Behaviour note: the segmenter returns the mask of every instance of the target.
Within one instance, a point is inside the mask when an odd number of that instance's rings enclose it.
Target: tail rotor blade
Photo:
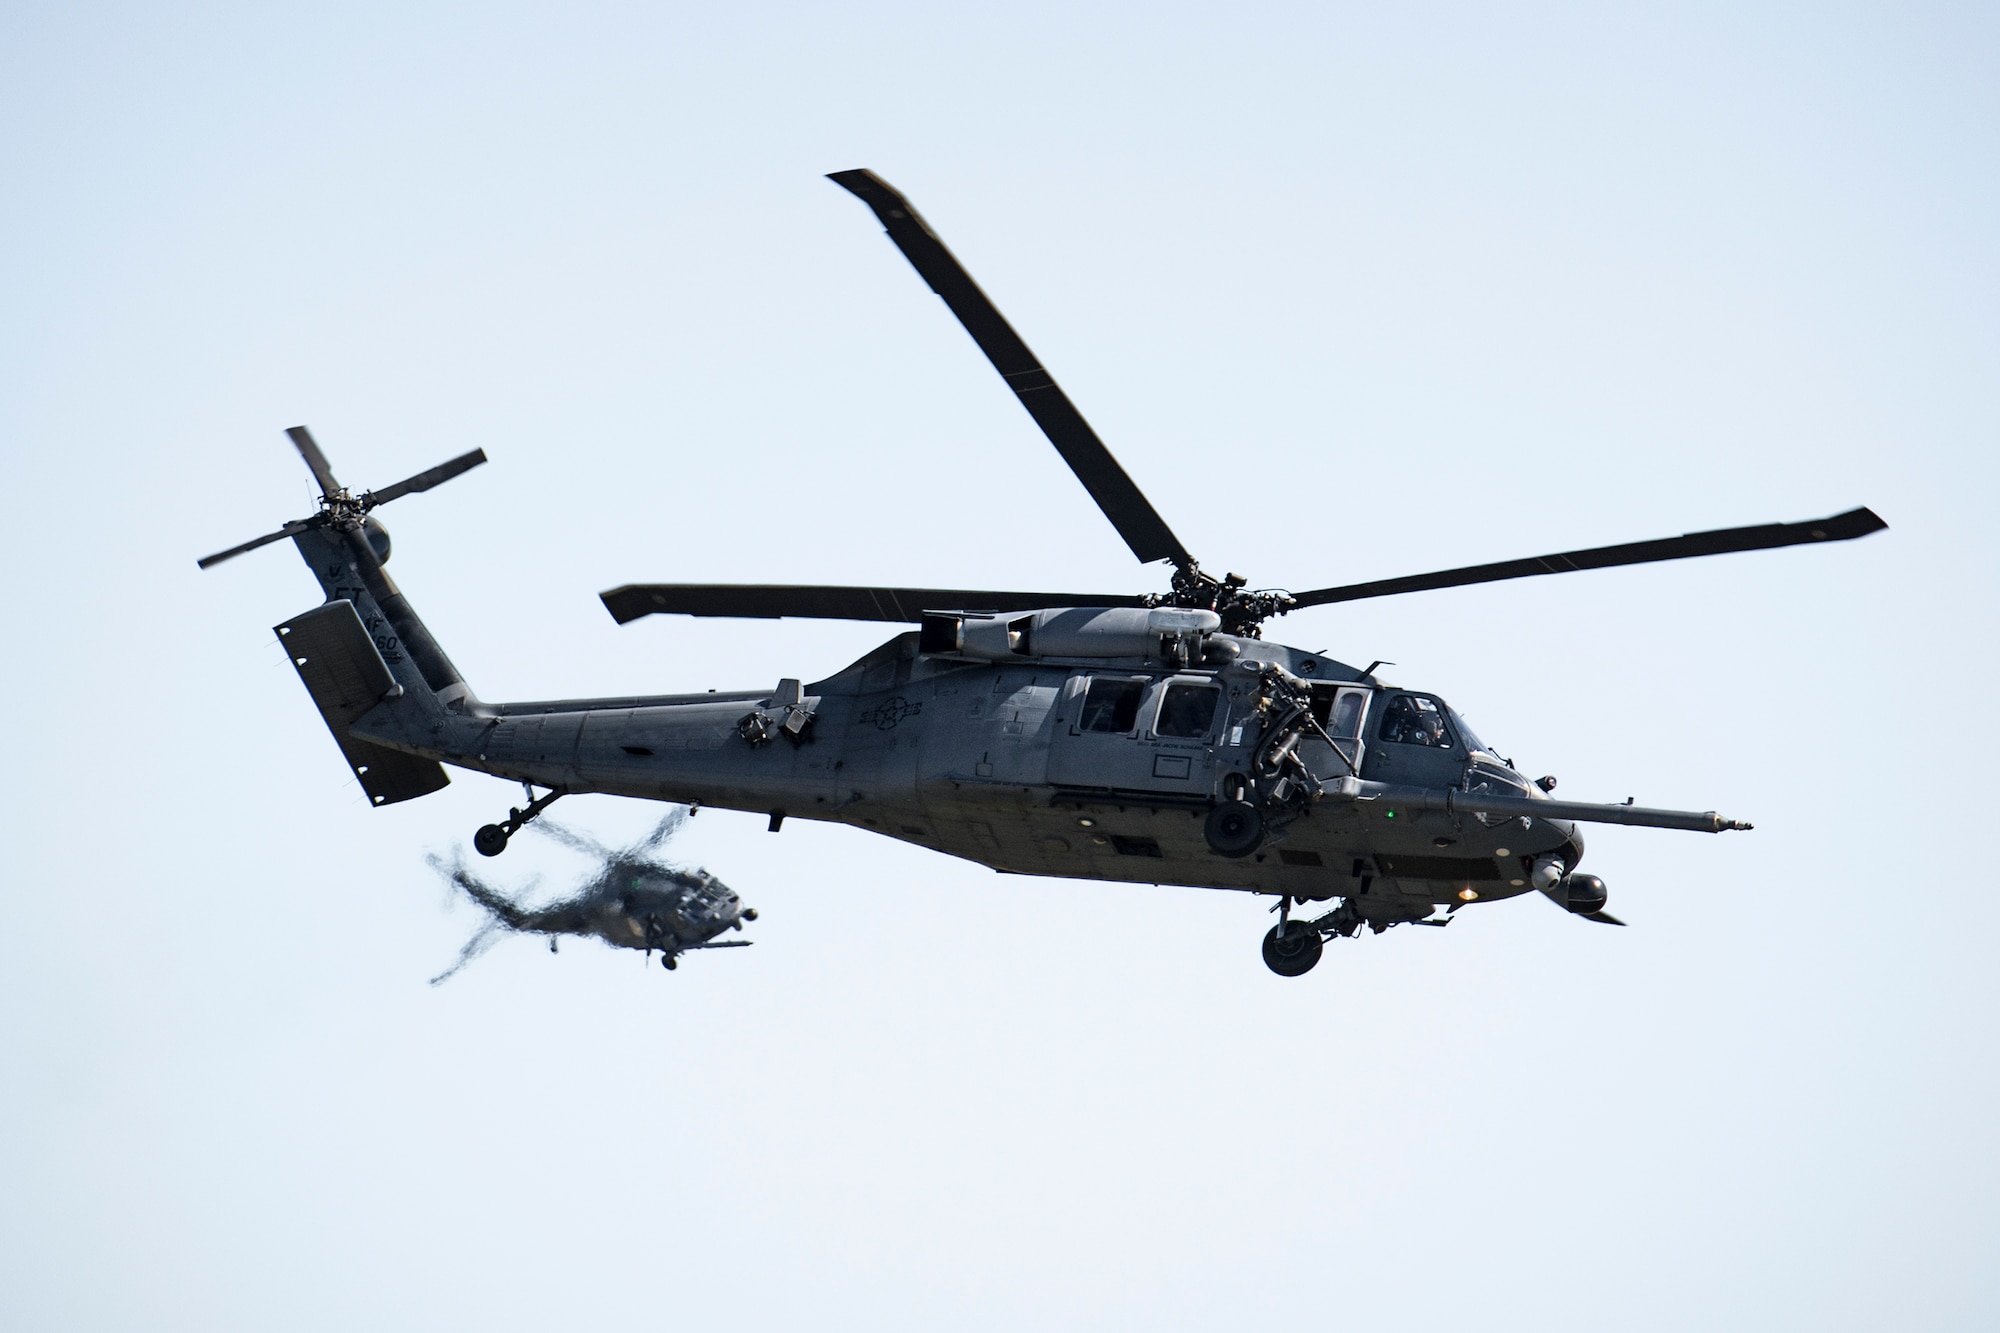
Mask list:
[[[198,568],[204,570],[240,555],[277,541],[291,537],[315,525],[311,520],[299,520],[287,524],[279,530],[229,549],[204,557],[198,561]]]
[[[428,490],[488,461],[482,449],[476,449],[465,454],[378,491],[370,491],[363,497],[365,506],[372,508],[406,495]]]
[[[310,469],[321,488],[322,496],[332,496],[340,490],[340,485],[331,471],[330,465],[305,426],[295,426],[287,430],[287,434]]]

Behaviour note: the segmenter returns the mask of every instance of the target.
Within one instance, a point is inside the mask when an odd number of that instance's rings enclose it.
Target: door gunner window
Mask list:
[[[1439,702],[1425,696],[1401,695],[1390,702],[1379,731],[1379,739],[1386,742],[1450,749],[1452,742]]]
[[[1338,699],[1332,712],[1330,731],[1334,737],[1344,739],[1358,739],[1360,735],[1363,707],[1367,697],[1363,692],[1349,691]]]
[[[1127,733],[1134,729],[1146,686],[1145,681],[1113,678],[1094,678],[1089,681],[1078,729],[1087,732]]]
[[[1174,681],[1167,686],[1161,704],[1155,733],[1162,738],[1201,738],[1208,734],[1219,704],[1220,692],[1215,686]]]

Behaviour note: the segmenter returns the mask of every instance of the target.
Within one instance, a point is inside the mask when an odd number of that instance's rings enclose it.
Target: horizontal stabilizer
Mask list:
[[[354,738],[349,730],[356,720],[399,690],[393,676],[351,602],[336,599],[276,627],[276,633],[360,783],[374,805],[387,805],[427,794],[448,785],[449,778],[441,764]]]

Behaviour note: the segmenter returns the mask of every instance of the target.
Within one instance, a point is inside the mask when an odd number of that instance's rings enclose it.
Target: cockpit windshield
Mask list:
[[[1445,711],[1438,701],[1427,696],[1400,695],[1392,699],[1385,711],[1377,737],[1384,742],[1449,749],[1452,745],[1451,733],[1445,722]]]
[[[1461,715],[1447,706],[1447,712],[1460,737],[1469,750],[1493,753],[1490,748],[1475,734]]]

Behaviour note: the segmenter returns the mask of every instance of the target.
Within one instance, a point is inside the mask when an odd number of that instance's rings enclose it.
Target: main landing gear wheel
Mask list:
[[[1236,800],[1221,803],[1210,812],[1204,825],[1204,836],[1210,847],[1220,855],[1231,858],[1243,858],[1253,853],[1262,842],[1265,830],[1263,817],[1257,807],[1246,801]]]
[[[1320,959],[1323,951],[1323,942],[1318,930],[1298,922],[1287,921],[1274,926],[1264,939],[1262,946],[1263,959],[1273,972],[1286,977],[1300,976],[1311,970]]]
[[[479,828],[475,833],[473,839],[473,848],[481,855],[489,858],[498,856],[507,848],[509,837],[508,831],[496,824],[489,824]]]
[[[662,967],[670,971],[677,969],[677,959],[671,954],[662,954]]]

